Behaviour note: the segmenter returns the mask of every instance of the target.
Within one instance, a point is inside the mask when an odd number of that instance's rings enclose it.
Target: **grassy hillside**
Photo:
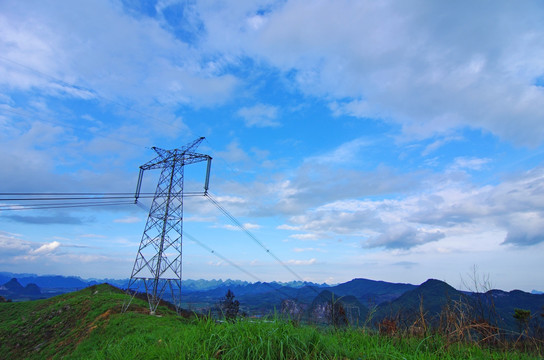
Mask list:
[[[80,291],[57,296],[49,299],[14,303],[0,303],[0,336],[2,340],[0,347],[0,354],[9,354],[9,358],[41,358],[60,357],[70,353],[97,328],[106,324],[112,315],[120,312],[122,304],[125,298],[123,293],[118,289],[106,284],[96,286],[92,286]],[[145,304],[137,300],[135,308],[139,306],[141,311],[145,311]]]
[[[164,307],[159,308],[158,316],[148,316],[147,304],[137,299],[126,314],[119,313],[125,296],[117,289],[104,284],[45,300],[20,303],[0,303],[0,352],[2,358],[13,359],[169,359],[361,359],[531,359],[536,357],[517,352],[492,351],[474,345],[450,344],[438,336],[425,338],[380,336],[361,329],[338,330],[299,325],[295,323],[278,320],[262,321],[242,320],[232,323],[218,323],[211,319],[199,317],[180,317]]]

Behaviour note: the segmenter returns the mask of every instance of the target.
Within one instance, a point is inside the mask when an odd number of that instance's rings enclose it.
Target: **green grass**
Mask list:
[[[295,359],[526,359],[536,358],[529,355],[512,352],[505,353],[483,349],[476,346],[462,345],[446,347],[443,340],[439,338],[418,339],[414,338],[393,338],[365,333],[360,330],[325,330],[310,326],[296,326],[285,321],[259,322],[242,321],[217,324],[211,319],[195,319],[190,321],[168,318],[155,318],[141,314],[126,314],[111,319],[108,328],[93,333],[87,341],[79,346],[70,358],[107,359]]]
[[[126,314],[119,313],[125,296],[114,288],[107,285],[100,285],[51,299],[22,303],[0,304],[0,357],[14,359],[22,358],[29,359],[220,359],[536,359],[535,355],[514,351],[493,350],[479,347],[473,344],[455,344],[448,346],[441,337],[418,338],[414,337],[383,336],[358,329],[339,330],[291,323],[277,319],[266,321],[241,320],[233,323],[217,323],[212,319],[199,317],[183,318],[164,308],[160,308],[159,316],[147,315],[147,304],[137,299]]]

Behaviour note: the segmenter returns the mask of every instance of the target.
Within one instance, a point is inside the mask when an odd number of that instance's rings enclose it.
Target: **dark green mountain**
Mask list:
[[[441,314],[447,306],[452,311],[456,312],[456,316],[462,316],[475,323],[485,323],[502,329],[515,331],[519,327],[513,316],[516,308],[530,310],[532,315],[531,320],[536,328],[544,326],[544,317],[540,314],[544,314],[544,295],[531,294],[517,290],[509,292],[498,290],[492,290],[485,293],[466,293],[458,291],[443,281],[430,279],[416,288],[405,293],[393,301],[381,304],[374,315],[374,325],[386,318],[395,319],[399,325],[408,327],[420,319],[422,313],[430,326],[438,326]]]
[[[417,286],[411,284],[397,283],[393,283],[359,278],[331,287],[330,290],[339,295],[354,295],[359,301],[367,306],[371,306],[380,304],[384,302],[391,301],[397,298],[406,292],[415,289]]]
[[[544,314],[544,294],[533,294],[517,290],[507,292],[500,290],[491,290],[487,292],[479,294],[471,294],[475,308],[476,316],[483,317],[487,319],[492,319],[494,324],[502,328],[513,329],[517,329],[518,325],[513,315],[516,309],[523,309],[531,311],[531,321],[538,323],[544,327],[544,317],[541,315]]]
[[[414,289],[406,292],[396,299],[390,302],[379,305],[375,315],[375,321],[380,321],[385,318],[390,318],[397,319],[401,324],[408,325],[416,321],[421,315],[420,308],[426,316],[427,320],[433,323],[437,322],[441,312],[444,307],[456,301],[462,301],[465,303],[471,303],[472,301],[468,296],[452,287],[443,281],[430,279]]]

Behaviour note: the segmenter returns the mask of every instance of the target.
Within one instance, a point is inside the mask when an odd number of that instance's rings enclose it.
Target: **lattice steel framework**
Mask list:
[[[152,160],[141,166],[134,200],[138,202],[144,170],[162,169],[134,265],[127,289],[127,293],[131,295],[130,300],[124,303],[123,310],[127,309],[136,293],[145,290],[149,304],[150,313],[154,314],[166,291],[170,291],[172,303],[176,306],[176,311],[180,311],[182,272],[182,250],[184,166],[200,162],[207,161],[207,168],[203,195],[207,194],[211,161],[212,157],[192,151],[205,139],[202,137],[180,149],[166,150],[155,147],[151,148],[159,155]]]

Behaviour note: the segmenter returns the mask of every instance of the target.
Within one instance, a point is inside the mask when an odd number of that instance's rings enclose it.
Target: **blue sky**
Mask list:
[[[461,288],[474,268],[496,288],[543,289],[544,213],[544,7],[540,1],[437,2],[433,1],[124,1],[0,1],[0,192],[133,192],[140,167],[155,156],[150,147],[178,148],[203,135],[206,139],[197,150],[213,157],[210,189],[216,199],[300,276],[308,281],[338,283],[358,277],[417,284],[434,277]],[[28,211],[0,211],[0,269],[4,271],[119,278],[129,277],[147,215],[144,209],[133,205],[105,208]],[[295,279],[247,237],[205,199],[189,198],[185,205],[185,231],[264,281]],[[232,278],[253,280],[188,239],[184,243],[184,278]],[[200,189],[205,169],[194,164],[187,172],[187,189]],[[153,191],[159,173],[148,172],[143,191]]]

